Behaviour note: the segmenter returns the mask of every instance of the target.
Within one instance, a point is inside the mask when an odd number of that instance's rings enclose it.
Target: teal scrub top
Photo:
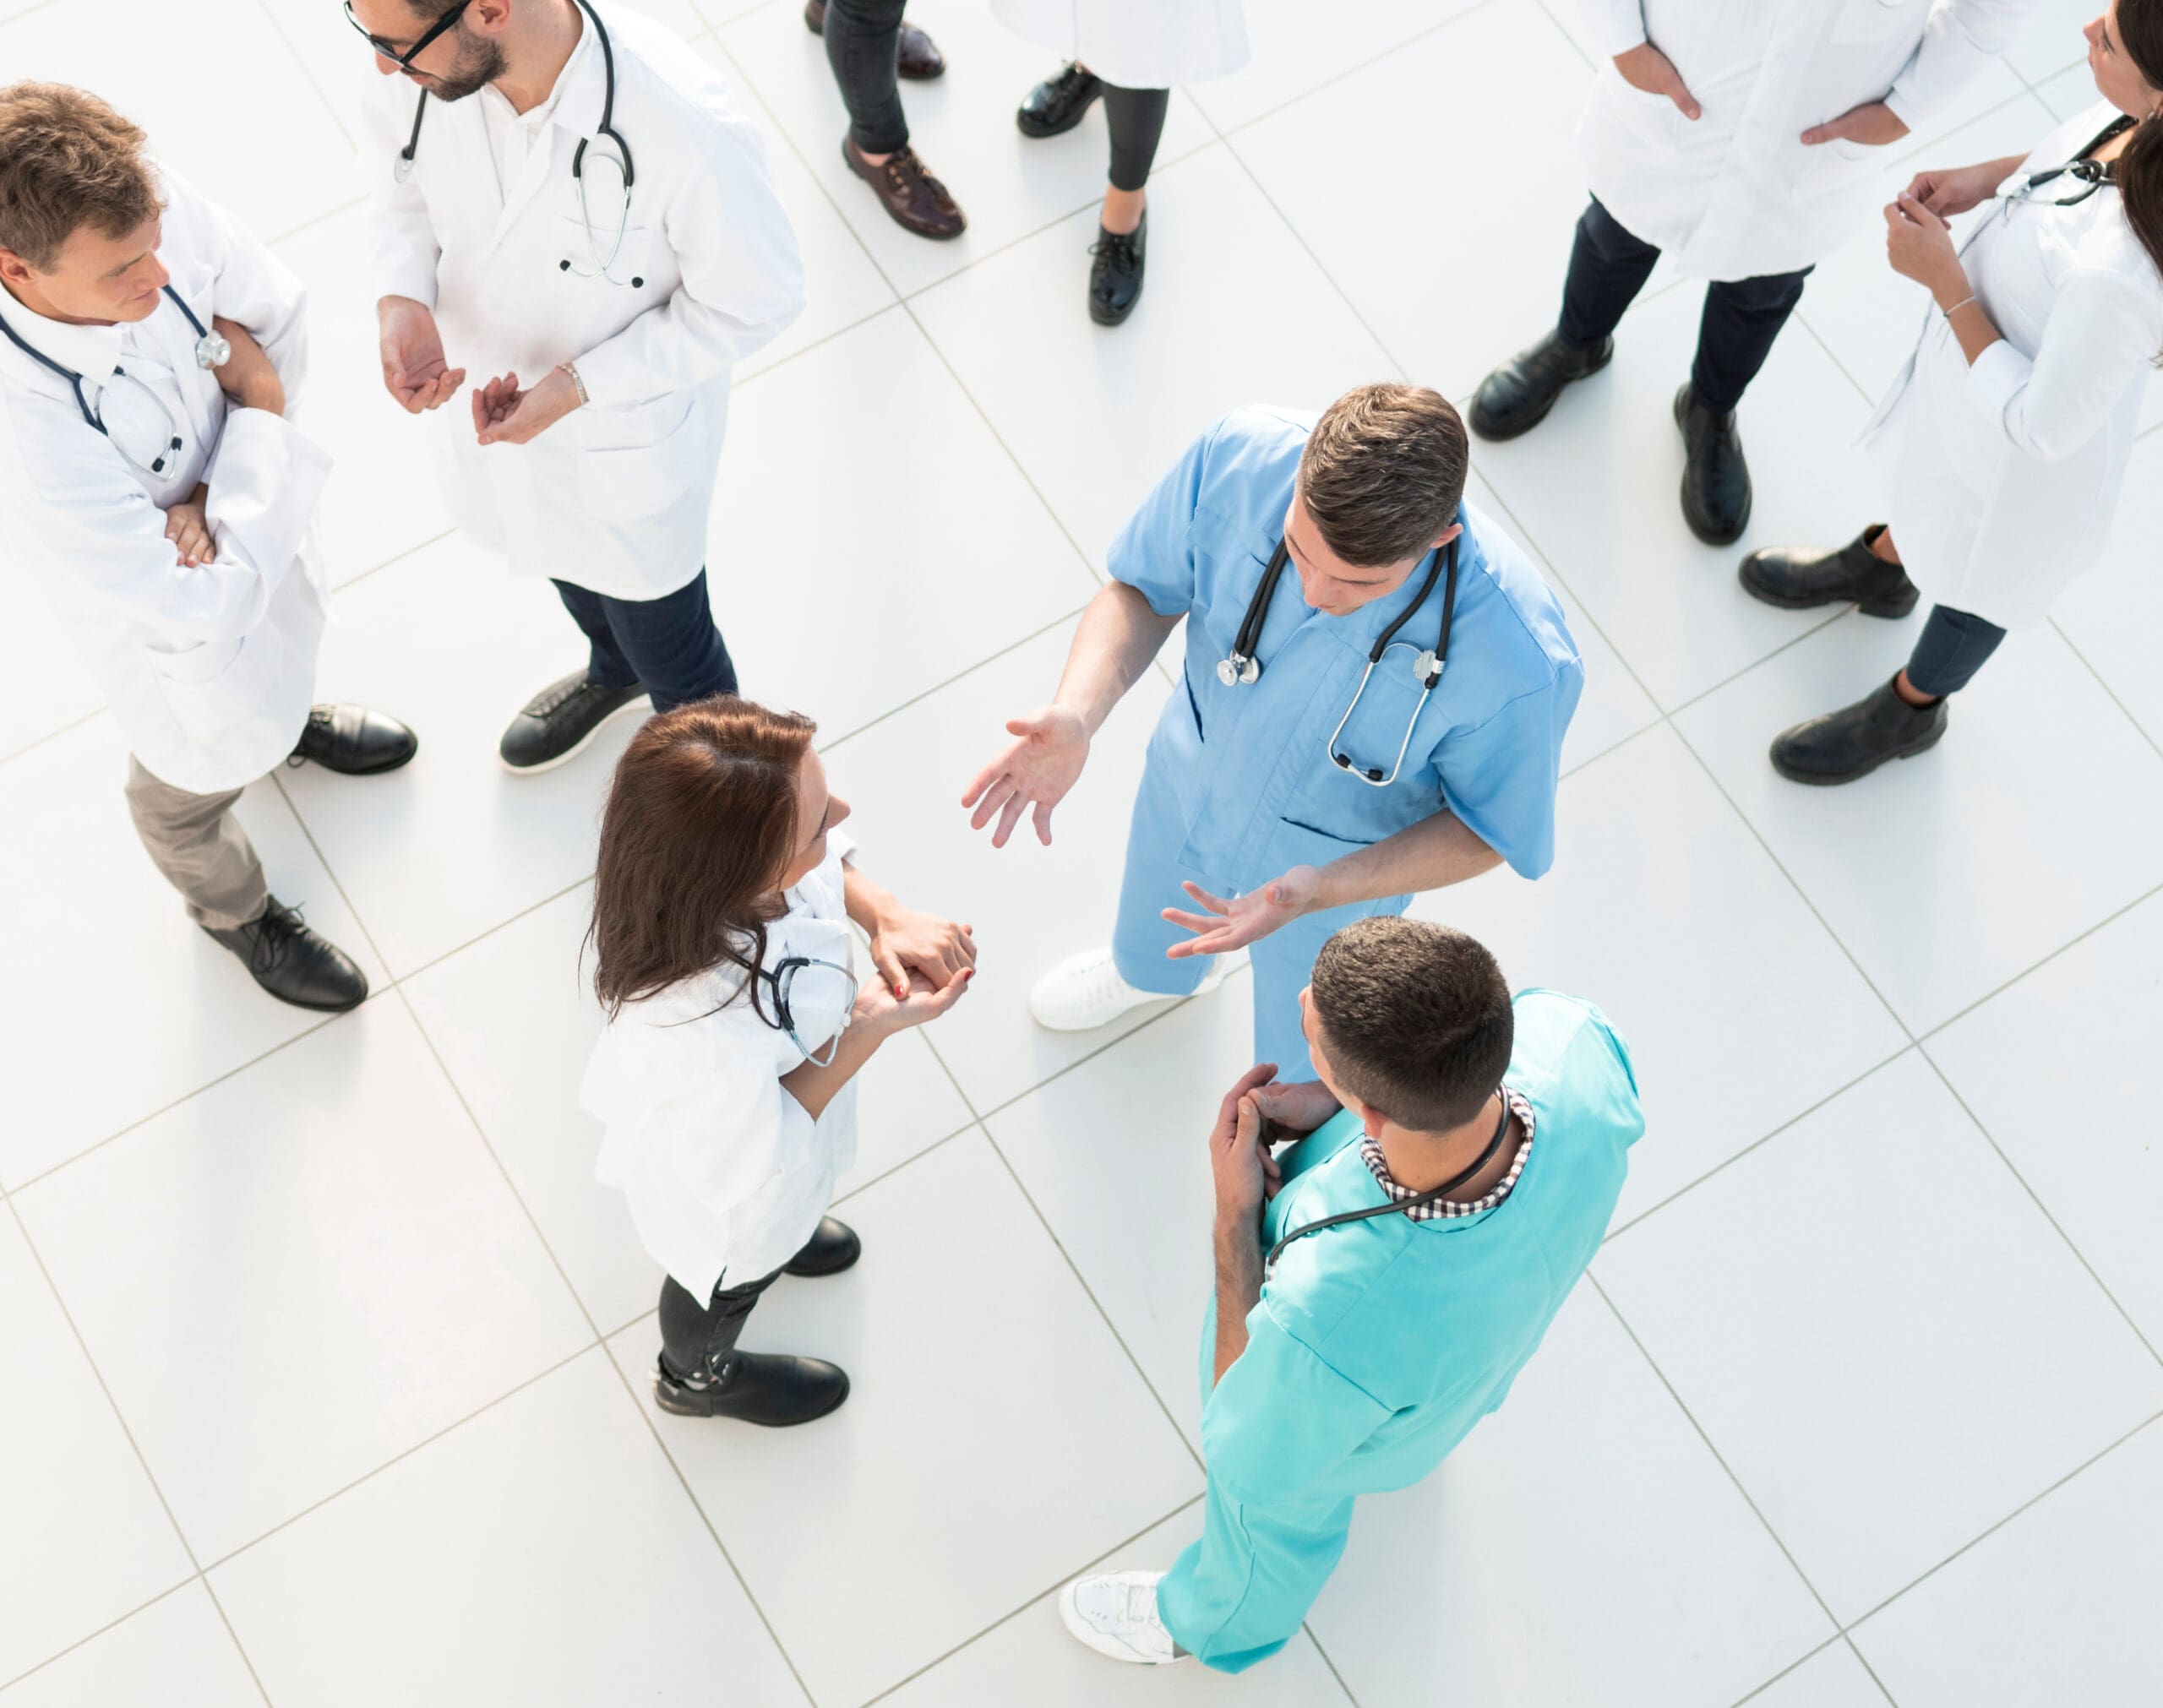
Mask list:
[[[1535,1114],[1533,1150],[1514,1189],[1500,1205],[1474,1216],[1418,1222],[1395,1214],[1327,1229],[1294,1242],[1280,1257],[1247,1321],[1249,1343],[1207,1398],[1202,1421],[1203,1454],[1212,1482],[1263,1506],[1403,1488],[1422,1479],[1502,1399],[1599,1247],[1624,1183],[1628,1148],[1644,1128],[1627,1046],[1592,1004],[1536,989],[1515,998],[1515,1049],[1506,1083],[1527,1099]],[[1264,1251],[1295,1226],[1387,1201],[1359,1154],[1359,1122],[1347,1112],[1285,1155],[1286,1184],[1265,1212]],[[1202,1346],[1204,1386],[1212,1363],[1213,1324]]]
[[[1109,552],[1109,574],[1142,593],[1159,616],[1187,617],[1184,684],[1163,708],[1148,760],[1177,791],[1181,843],[1166,857],[1242,892],[1299,863],[1322,864],[1449,809],[1525,878],[1539,878],[1551,865],[1561,743],[1583,691],[1583,666],[1559,606],[1529,558],[1494,520],[1468,503],[1462,508],[1457,603],[1443,677],[1423,707],[1414,661],[1438,639],[1446,575],[1395,636],[1338,740],[1351,759],[1387,772],[1410,726],[1412,737],[1394,782],[1378,788],[1332,764],[1327,749],[1339,718],[1352,706],[1374,642],[1420,590],[1425,560],[1403,587],[1343,618],[1306,605],[1295,568],[1287,564],[1256,647],[1262,673],[1255,683],[1224,686],[1216,668],[1230,651],[1280,535],[1315,413],[1250,407],[1226,415],[1196,441],[1132,518]]]

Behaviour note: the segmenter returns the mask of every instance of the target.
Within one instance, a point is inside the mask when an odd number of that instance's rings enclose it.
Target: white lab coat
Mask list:
[[[117,365],[150,387],[171,415],[183,447],[161,476],[142,473],[83,417],[68,380],[0,340],[0,491],[12,519],[8,545],[31,564],[94,677],[133,755],[156,777],[180,789],[206,794],[242,786],[270,771],[297,746],[313,698],[317,650],[328,607],[319,557],[308,549],[311,518],[330,466],[329,455],[279,416],[229,405],[215,376],[195,362],[196,332],[169,299],[143,321],[106,327],[69,324],[37,316],[0,288],[0,316],[25,342],[81,375],[89,405],[145,465],[158,451],[163,421],[130,387],[106,385]],[[305,374],[304,291],[297,277],[170,168],[158,168],[166,204],[159,255],[177,291],[207,329],[216,314],[247,327],[278,369],[291,411]],[[164,536],[166,509],[186,499],[204,481],[215,561],[185,568]]]
[[[1069,59],[1077,61],[1109,84],[1133,89],[1160,89],[1221,77],[1243,67],[1250,57],[1241,0],[992,0],[993,13],[1009,30]]]
[[[598,8],[615,54],[614,128],[629,146],[635,173],[628,226],[609,281],[563,269],[593,265],[571,165],[580,142],[597,132],[607,85],[591,18],[559,80],[553,109],[508,194],[499,186],[480,99],[428,102],[410,180],[397,183],[392,166],[410,133],[418,90],[403,77],[376,78],[369,102],[374,294],[411,297],[434,308],[449,366],[466,368],[471,389],[507,371],[531,388],[562,362],[575,362],[591,400],[526,445],[478,445],[465,392],[437,411],[451,439],[443,464],[455,523],[520,574],[557,577],[604,595],[643,601],[676,591],[700,572],[734,363],[770,341],[799,314],[804,300],[801,258],[756,127],[735,110],[721,76],[678,37],[640,13],[603,2]]]
[[[1882,436],[1896,471],[1887,517],[1910,577],[1929,598],[2008,628],[2041,623],[2057,592],[2103,555],[2122,487],[2152,362],[2163,349],[2163,280],[2130,228],[2117,191],[2107,188],[2071,207],[1996,200],[1967,216],[1961,251],[1972,291],[2002,336],[1970,367],[1944,317],[1930,305],[1917,345],[1866,431]],[[2076,157],[2117,113],[2101,102],[2053,131],[2000,191]]]
[[[1683,276],[1728,281],[1811,267],[1850,235],[1877,201],[1875,166],[1883,150],[1842,141],[1806,147],[1801,133],[1862,104],[1883,99],[1913,131],[1932,121],[2020,33],[2035,0],[1580,0],[1599,68],[1580,128],[1580,148],[1592,192],[1628,231],[1668,253]],[[1698,121],[1686,120],[1666,97],[1637,91],[1616,72],[1610,57],[1648,40],[1673,62],[1703,110]]]
[[[815,1121],[779,1081],[806,1058],[794,1040],[755,1012],[738,972],[728,969],[688,981],[624,1007],[597,1042],[581,1088],[581,1105],[605,1124],[596,1178],[624,1194],[646,1251],[702,1304],[719,1285],[740,1286],[778,1270],[807,1243],[832,1199],[835,1180],[853,1163],[858,1143],[856,1080],[843,1085]],[[787,915],[770,925],[764,966],[771,971],[787,956],[803,955],[848,966],[853,953],[844,906],[842,863],[856,846],[842,831],[830,830],[825,860],[785,896]],[[815,1049],[847,1019],[844,1009],[811,1014],[799,1005],[794,1017],[804,1044]],[[760,1006],[773,1014],[771,986],[760,992]]]

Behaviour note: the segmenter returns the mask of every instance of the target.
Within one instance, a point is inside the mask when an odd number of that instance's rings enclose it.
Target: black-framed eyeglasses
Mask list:
[[[437,40],[456,25],[471,0],[458,0],[403,54],[395,51],[384,39],[371,34],[355,15],[351,0],[344,0],[343,11],[347,20],[370,46],[373,52],[409,71],[417,57]]]

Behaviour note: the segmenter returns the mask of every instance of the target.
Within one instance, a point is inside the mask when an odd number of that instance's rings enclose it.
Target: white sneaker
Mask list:
[[[1109,1658],[1138,1664],[1167,1665],[1182,1657],[1173,1638],[1158,1619],[1155,1592],[1163,1573],[1128,1571],[1091,1575],[1071,1582],[1062,1589],[1057,1600],[1060,1616],[1070,1633],[1087,1647]]]
[[[1068,956],[1040,978],[1031,992],[1030,1009],[1038,1024],[1049,1030],[1065,1031],[1090,1031],[1108,1025],[1128,1011],[1147,1003],[1179,1000],[1174,997],[1141,990],[1125,981],[1118,972],[1110,947],[1105,947]],[[1194,995],[1207,994],[1223,982],[1235,956],[1216,956]]]

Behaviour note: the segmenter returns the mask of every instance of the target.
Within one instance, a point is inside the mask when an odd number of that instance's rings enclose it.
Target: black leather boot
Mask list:
[[[1686,521],[1697,537],[1710,546],[1732,543],[1746,527],[1752,503],[1752,487],[1733,413],[1717,414],[1696,400],[1692,388],[1686,384],[1676,394],[1673,412],[1686,443],[1686,462],[1681,484],[1681,508]]]
[[[1024,135],[1034,139],[1048,138],[1071,129],[1082,121],[1088,108],[1102,94],[1102,80],[1076,63],[1068,63],[1057,73],[1032,87],[1016,112],[1016,124]]]
[[[1478,387],[1468,416],[1469,425],[1476,434],[1492,442],[1511,439],[1528,431],[1545,417],[1566,387],[1606,367],[1613,354],[1613,339],[1604,339],[1594,350],[1581,350],[1562,342],[1559,332],[1551,332],[1538,344],[1522,351],[1490,373]]]
[[[850,1380],[840,1368],[825,1361],[792,1356],[732,1352],[718,1364],[689,1376],[677,1376],[664,1358],[657,1363],[655,1386],[656,1402],[662,1410],[678,1416],[730,1418],[766,1427],[788,1427],[813,1421],[835,1411],[847,1397]]]
[[[825,1216],[804,1248],[782,1268],[785,1274],[802,1277],[820,1277],[839,1273],[853,1266],[862,1254],[861,1239],[850,1227],[830,1216]]]
[[[1934,746],[1943,736],[1949,719],[1945,699],[1923,707],[1909,705],[1889,681],[1860,702],[1796,725],[1777,737],[1771,748],[1771,762],[1781,775],[1799,783],[1822,786],[1843,784],[1865,776],[1890,759],[1910,758]]]
[[[1918,602],[1920,592],[1900,566],[1878,558],[1870,548],[1884,530],[1882,525],[1875,525],[1839,549],[1769,547],[1749,554],[1737,571],[1745,590],[1762,601],[1784,608],[1806,608],[1852,601],[1864,614],[1890,618],[1905,617]]]
[[[299,742],[288,760],[289,765],[313,762],[330,771],[348,775],[370,775],[394,770],[409,762],[417,752],[417,738],[410,729],[397,720],[357,705],[341,704],[313,706]]]
[[[1088,307],[1092,321],[1108,326],[1120,324],[1131,313],[1141,294],[1146,260],[1147,215],[1146,209],[1134,232],[1117,235],[1100,226],[1098,239],[1090,250],[1093,258],[1088,284]]]
[[[286,907],[272,898],[261,917],[230,931],[204,927],[205,933],[242,960],[260,987],[276,998],[302,1009],[341,1013],[357,1006],[368,996],[368,986],[365,975],[350,957],[304,924],[298,909]]]

